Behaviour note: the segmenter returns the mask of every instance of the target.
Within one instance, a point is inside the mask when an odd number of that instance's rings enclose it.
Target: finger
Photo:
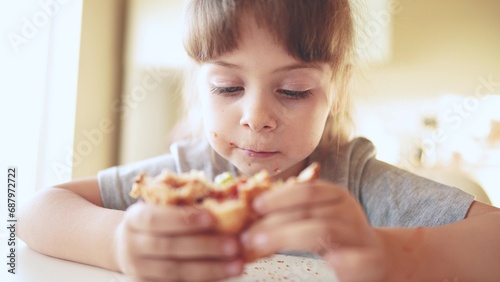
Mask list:
[[[132,230],[143,232],[144,231],[165,234],[178,234],[210,230],[214,226],[215,221],[208,211],[200,208],[194,207],[161,206],[138,202],[130,207],[127,211],[125,215],[127,218],[127,226]]]
[[[297,207],[303,205],[312,205],[323,202],[338,201],[348,193],[345,189],[324,181],[318,180],[308,183],[298,183],[276,187],[276,188],[262,194],[254,200],[253,205],[254,210],[261,214],[266,214],[278,210]]]
[[[137,251],[137,255],[153,258],[161,258],[165,259],[172,258],[183,259],[206,258],[210,258],[227,259],[236,256],[240,251],[240,245],[238,240],[234,237],[209,234],[174,236],[152,236],[146,233],[133,233],[130,241],[134,244],[133,249]]]
[[[338,204],[327,203],[325,204],[321,204],[318,206],[313,207],[309,206],[305,206],[300,208],[278,211],[268,214],[264,217],[256,221],[250,228],[255,230],[271,228],[291,222],[295,222],[307,219],[312,219],[312,218],[328,220],[336,219],[340,224],[344,219],[344,215],[341,208]]]
[[[261,229],[274,228],[279,225],[310,219],[322,219],[337,225],[349,225],[354,228],[362,228],[362,226],[369,225],[365,213],[353,197],[348,196],[335,201],[325,202],[318,203],[314,205],[304,205],[293,208],[280,210],[272,212],[263,216],[253,223],[249,228]]]
[[[197,261],[183,261],[169,260],[147,259],[142,259],[136,265],[136,270],[141,271],[139,272],[131,274],[140,280],[165,281],[210,281],[219,280],[234,276],[240,275],[243,270],[243,263],[241,260],[219,261],[215,260]]]
[[[321,254],[344,245],[354,245],[358,240],[356,234],[352,234],[352,229],[347,226],[337,225],[332,222],[326,222],[320,219],[317,219],[285,224],[285,225],[265,230],[250,230],[241,236],[242,245],[245,253],[249,253],[258,254],[263,256],[270,255],[279,251],[286,250],[303,251]]]

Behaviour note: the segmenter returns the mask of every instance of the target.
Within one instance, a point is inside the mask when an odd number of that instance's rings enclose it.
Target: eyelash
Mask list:
[[[295,91],[289,90],[281,89],[277,92],[279,92],[284,95],[288,98],[293,99],[304,99],[309,98],[312,94],[310,90],[302,91]]]
[[[313,94],[309,90],[303,91],[295,91],[283,89],[279,89],[278,92],[283,95],[290,99],[304,99],[309,97]],[[214,87],[210,89],[213,94],[215,94],[225,96],[230,96],[234,95],[238,92],[243,90],[243,87]]]
[[[231,96],[240,91],[244,89],[241,87],[213,87],[211,90],[211,92],[218,95],[227,96]]]

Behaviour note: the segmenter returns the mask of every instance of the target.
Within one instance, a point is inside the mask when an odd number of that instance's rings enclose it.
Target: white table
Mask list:
[[[122,274],[90,266],[54,258],[44,255],[32,250],[23,242],[17,238],[16,273],[15,275],[7,273],[5,262],[3,265],[0,277],[0,281],[17,282],[64,282],[68,281],[75,282],[132,282],[132,279]],[[244,275],[227,280],[225,282],[257,281],[337,281],[333,272],[325,264],[322,260],[313,259],[282,255],[276,255],[270,258],[261,260],[246,266]],[[7,245],[4,240],[0,240],[3,246]]]

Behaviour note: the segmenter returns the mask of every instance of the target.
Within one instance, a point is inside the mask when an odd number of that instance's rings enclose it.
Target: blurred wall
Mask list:
[[[379,62],[362,62],[353,80],[354,119],[357,134],[366,136],[376,144],[378,158],[430,178],[433,173],[441,176],[448,175],[448,182],[442,178],[437,180],[463,188],[456,183],[457,173],[478,183],[487,193],[494,205],[500,206],[500,194],[498,188],[498,174],[500,162],[500,147],[488,143],[488,136],[494,133],[492,120],[499,121],[498,109],[500,102],[500,0],[389,0],[395,9],[385,10],[392,14],[389,56]],[[379,21],[379,26],[383,25],[383,16]],[[378,11],[379,15],[383,15],[385,11]]]
[[[180,90],[185,59],[181,38],[182,31],[181,24],[181,19],[183,0],[128,0],[125,51],[124,61],[125,67],[122,100],[117,109],[121,126],[120,138],[119,163],[127,163],[155,156],[169,151],[167,138],[179,115],[180,95]]]
[[[374,101],[400,99],[418,99],[424,97],[430,97],[450,93],[465,95],[472,95],[478,86],[482,83],[480,77],[485,78],[492,77],[493,81],[500,81],[500,0],[479,0],[475,1],[465,0],[390,0],[398,8],[392,11],[392,39],[390,57],[380,64],[364,66],[355,78],[355,96],[370,102]],[[496,93],[500,93],[500,89],[496,89]]]
[[[95,176],[98,170],[112,166],[117,162],[119,127],[118,118],[114,106],[119,100],[119,94],[121,90],[122,72],[122,52],[125,6],[122,0],[85,0],[83,4],[83,8],[81,38],[77,104],[73,160],[73,178],[89,176]]]

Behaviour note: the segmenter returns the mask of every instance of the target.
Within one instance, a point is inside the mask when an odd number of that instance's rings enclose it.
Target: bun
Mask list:
[[[260,194],[277,186],[292,182],[307,182],[318,178],[320,168],[318,163],[312,163],[296,177],[292,177],[285,181],[274,181],[268,172],[263,170],[248,178],[242,176],[234,178],[227,172],[217,176],[214,182],[207,179],[202,171],[193,171],[178,174],[168,170],[164,170],[154,178],[149,177],[146,173],[139,174],[135,179],[130,195],[133,199],[140,197],[146,202],[159,205],[194,206],[205,208],[212,214],[216,221],[216,231],[227,234],[238,234],[258,216],[252,209],[252,201]],[[251,261],[256,258],[248,254],[247,261]]]

